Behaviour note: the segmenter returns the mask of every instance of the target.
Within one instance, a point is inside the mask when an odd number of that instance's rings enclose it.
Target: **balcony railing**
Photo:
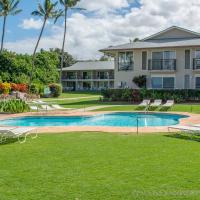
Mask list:
[[[193,61],[193,70],[200,70],[200,58],[194,58]]]
[[[133,70],[134,63],[132,62],[118,62],[118,71],[124,71]]]
[[[76,79],[76,76],[68,76],[67,79],[74,80],[72,79]]]
[[[176,69],[176,59],[150,59],[148,63],[148,69],[151,70],[168,70],[175,71]]]

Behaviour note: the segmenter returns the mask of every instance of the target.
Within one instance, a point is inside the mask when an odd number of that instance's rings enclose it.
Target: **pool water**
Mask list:
[[[84,117],[86,116],[72,116],[74,117],[68,116],[38,116],[26,117],[14,118],[3,120],[0,121],[0,125],[11,126],[37,126],[41,127],[46,126],[101,126],[122,127],[137,127],[137,124],[139,127],[154,126],[166,126],[179,124],[179,120],[182,118],[185,118],[189,116],[173,114],[157,113],[150,113],[146,114],[142,113],[134,113],[128,112],[126,113],[121,113],[103,114]]]

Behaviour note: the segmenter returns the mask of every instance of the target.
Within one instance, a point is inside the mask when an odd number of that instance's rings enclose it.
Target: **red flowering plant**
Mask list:
[[[26,84],[20,83],[22,84],[17,84],[18,90],[19,91],[25,93],[27,93],[28,89],[28,86]]]
[[[11,91],[18,91],[18,85],[14,83],[11,83]]]

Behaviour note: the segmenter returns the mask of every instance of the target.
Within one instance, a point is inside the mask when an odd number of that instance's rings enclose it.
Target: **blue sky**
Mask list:
[[[33,30],[35,29],[27,30],[28,29],[25,30],[18,26],[23,22],[24,19],[29,18],[34,16],[31,16],[31,12],[36,9],[38,4],[37,2],[44,2],[41,0],[36,0],[34,3],[34,0],[21,0],[19,7],[20,8],[24,11],[23,12],[13,17],[14,16],[9,16],[7,23],[7,34],[5,40],[8,41],[14,41],[19,40],[26,37],[34,37],[38,35],[39,30]],[[134,1],[132,2],[131,2],[129,7],[115,10],[115,12],[119,14],[119,15],[123,15],[130,11],[130,10],[132,7],[136,7],[140,6],[139,1]],[[95,13],[95,12],[88,11],[84,11],[83,14],[89,17],[91,17],[96,14]],[[44,34],[45,35],[49,35],[50,28],[47,24]],[[58,22],[59,26],[60,25],[62,21],[60,19]],[[35,17],[33,18],[37,19],[39,18]],[[71,14],[73,13],[69,13],[69,15]],[[2,23],[1,21],[1,25],[2,27]]]
[[[79,6],[87,9],[87,11],[79,13],[70,13],[68,21],[68,26],[67,41],[65,49],[78,59],[95,59],[102,55],[97,50],[112,45],[116,45],[129,42],[130,39],[138,38],[142,38],[173,25],[176,25],[196,31],[200,31],[199,21],[200,19],[200,11],[199,13],[200,4],[195,0],[152,0],[154,1],[146,0],[81,0]],[[43,0],[21,0],[19,7],[23,9],[23,12],[16,16],[9,16],[7,23],[6,30],[5,47],[10,50],[22,53],[32,53],[36,41],[40,30],[41,22],[38,18],[31,16],[31,12],[37,8],[37,2],[43,2]],[[63,23],[60,19],[56,26],[51,23],[47,25],[42,39],[40,44],[40,48],[48,49],[52,47],[60,47],[63,34]],[[0,24],[2,28],[2,17]]]

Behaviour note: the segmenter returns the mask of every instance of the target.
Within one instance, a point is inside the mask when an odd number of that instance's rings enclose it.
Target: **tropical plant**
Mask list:
[[[4,83],[0,83],[0,92],[6,95],[8,95],[10,91],[11,87],[11,84],[6,82]]]
[[[59,97],[61,95],[62,91],[62,85],[60,84],[52,83],[54,84],[50,84],[49,87],[49,88],[51,92],[51,96],[54,97]]]
[[[27,103],[26,105],[26,102],[22,100],[18,100],[14,99],[12,100],[4,101],[0,101],[0,112],[13,113],[19,113],[26,112],[30,111],[30,109],[28,105]]]
[[[18,54],[13,52],[3,51],[0,55],[0,78],[1,82],[19,83],[23,83],[28,84],[30,79],[29,75],[30,75],[32,56],[27,54]],[[58,82],[59,80],[59,74],[58,67],[60,63],[59,56],[56,52],[45,51],[41,51],[36,54],[35,63],[35,70],[33,74],[32,84],[34,83],[42,85],[47,85],[51,83]]]
[[[140,88],[146,88],[146,76],[142,75],[140,76],[138,76],[133,78],[133,82]]]
[[[65,53],[64,51],[66,39],[67,25],[67,18],[68,10],[71,9],[80,10],[84,10],[83,8],[79,8],[75,7],[80,0],[59,0],[61,5],[63,6],[63,10],[61,15],[64,16],[64,33],[63,37],[62,50],[61,62],[60,75],[60,84],[62,81],[62,71],[64,63],[64,53]]]
[[[1,45],[0,52],[4,51],[3,50],[4,40],[5,35],[6,23],[8,15],[12,15],[13,16],[18,14],[23,10],[19,9],[18,10],[18,5],[20,1],[21,0],[0,0],[0,17],[3,17],[3,27],[2,34]]]
[[[77,62],[76,59],[74,59],[72,55],[67,52],[64,52],[63,64],[63,68],[71,66]],[[51,48],[50,47],[50,52],[55,53],[58,55],[59,59],[59,63],[58,67],[60,70],[62,58],[62,49],[56,48],[55,49]]]
[[[44,5],[38,4],[38,9],[34,11],[31,13],[33,16],[37,16],[43,18],[43,24],[37,41],[36,45],[34,49],[32,60],[32,67],[30,75],[30,80],[29,85],[31,85],[33,76],[33,73],[35,69],[35,59],[37,50],[41,39],[44,31],[44,29],[48,19],[53,19],[55,24],[56,22],[61,15],[62,14],[61,10],[57,10],[56,7],[58,3],[58,2],[53,3],[51,0],[44,0]]]

